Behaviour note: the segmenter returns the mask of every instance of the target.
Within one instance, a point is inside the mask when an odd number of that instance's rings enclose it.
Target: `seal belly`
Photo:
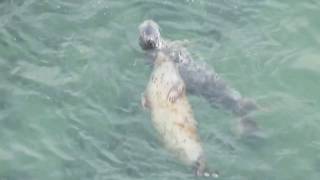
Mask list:
[[[174,103],[167,102],[164,106],[154,104],[152,111],[152,117],[153,123],[155,127],[161,136],[166,147],[168,149],[173,153],[183,162],[190,165],[196,162],[203,152],[197,133],[196,122],[193,117],[191,108],[185,96],[183,96]]]
[[[160,135],[163,142],[166,148],[185,164],[192,165],[196,165],[199,160],[203,155],[203,151],[197,132],[197,124],[193,116],[192,110],[186,95],[184,87],[184,83],[173,61],[169,60],[167,56],[160,53],[154,62],[154,68],[145,93],[146,98],[151,111],[152,121],[154,126]]]

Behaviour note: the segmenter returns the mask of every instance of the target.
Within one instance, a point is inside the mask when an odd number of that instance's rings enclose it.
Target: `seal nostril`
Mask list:
[[[147,40],[146,45],[147,43],[147,47],[152,48],[153,48],[155,47],[155,43],[151,40]]]

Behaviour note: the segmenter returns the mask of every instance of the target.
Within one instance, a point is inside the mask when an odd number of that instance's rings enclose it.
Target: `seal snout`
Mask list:
[[[151,36],[152,37],[147,37],[145,41],[145,47],[149,48],[147,49],[152,49],[156,48],[156,40]]]

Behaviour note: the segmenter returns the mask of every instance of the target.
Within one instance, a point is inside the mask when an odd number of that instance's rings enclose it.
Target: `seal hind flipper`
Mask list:
[[[219,177],[219,173],[217,171],[211,172],[209,172],[206,168],[206,164],[204,159],[203,156],[200,156],[196,162],[195,164],[194,171],[195,176],[199,176],[202,177],[200,176],[211,177],[217,178]]]

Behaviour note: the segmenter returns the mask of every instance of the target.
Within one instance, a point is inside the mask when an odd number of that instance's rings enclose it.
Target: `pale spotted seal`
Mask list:
[[[207,171],[204,153],[197,131],[197,123],[195,119],[185,91],[185,85],[183,79],[182,79],[174,62],[170,60],[168,56],[163,52],[159,52],[155,58],[152,73],[146,89],[142,97],[142,105],[150,109],[153,123],[160,135],[167,149],[168,149],[180,159],[183,163],[194,166],[196,176],[209,176],[218,177],[217,172],[211,173]]]

